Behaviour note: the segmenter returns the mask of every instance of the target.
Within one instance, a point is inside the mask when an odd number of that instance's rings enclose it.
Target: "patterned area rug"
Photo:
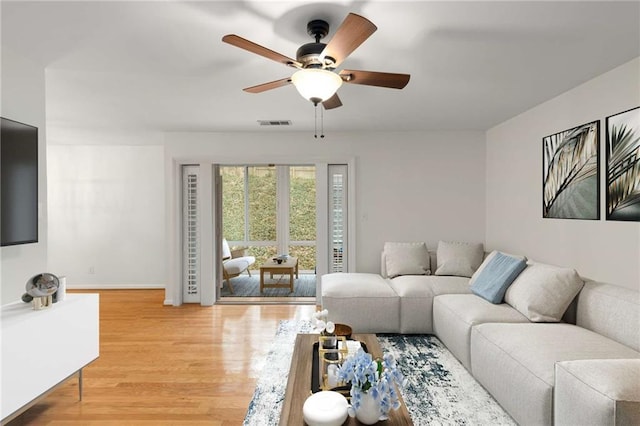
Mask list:
[[[383,351],[392,353],[398,361],[398,365],[408,381],[407,386],[402,392],[406,404],[415,425],[517,425],[511,418],[475,380],[435,336],[378,335]],[[266,367],[260,376],[243,425],[277,425],[279,421],[296,334],[309,332],[312,328],[309,321],[281,320],[274,342],[265,361]]]
[[[298,278],[294,280],[294,292],[290,293],[288,288],[265,288],[263,293],[259,293],[259,282],[260,284],[259,272],[252,272],[252,276],[244,275],[232,278],[231,283],[235,292],[231,294],[225,281],[221,295],[223,297],[229,296],[234,297],[316,297],[316,274],[300,274]],[[288,283],[289,277],[288,275],[282,277],[274,275],[274,279],[268,282],[273,282]]]
[[[517,425],[514,421],[446,348],[434,335],[377,335],[384,352],[391,352],[397,360],[399,368],[408,380],[407,387],[401,392],[415,425]]]
[[[295,340],[297,333],[309,333],[313,328],[310,321],[285,320],[280,322],[274,341],[267,355],[262,372],[259,378],[244,421],[244,425],[259,426],[278,425],[283,403]]]

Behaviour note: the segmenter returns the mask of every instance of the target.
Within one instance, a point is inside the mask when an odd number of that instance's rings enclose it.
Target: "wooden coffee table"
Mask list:
[[[260,267],[260,293],[262,293],[264,288],[289,288],[292,293],[294,290],[294,273],[296,278],[298,278],[298,259],[290,255],[286,260],[279,264],[274,262],[273,260],[269,260]],[[265,273],[276,274],[289,274],[289,283],[265,283],[264,277]]]
[[[295,343],[282,412],[279,425],[301,426],[305,424],[303,418],[303,405],[307,397],[311,395],[312,355],[313,344],[318,340],[318,334],[298,334]],[[413,425],[412,420],[400,395],[401,408],[389,413],[389,420],[382,423],[384,425]],[[364,343],[374,358],[382,357],[382,351],[374,334],[354,334],[353,338]],[[356,419],[348,417],[345,425],[360,425]]]

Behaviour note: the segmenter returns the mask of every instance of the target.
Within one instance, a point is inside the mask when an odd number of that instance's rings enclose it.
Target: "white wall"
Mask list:
[[[25,291],[25,285],[28,279],[38,273],[45,272],[47,267],[47,198],[45,109],[45,88],[44,71],[42,67],[32,63],[3,46],[2,50],[1,101],[1,116],[38,127],[39,149],[39,176],[38,180],[39,190],[38,200],[39,206],[39,243],[4,247],[0,249],[1,264],[0,304],[7,303],[18,299]]]
[[[49,208],[49,268],[57,274],[66,276],[68,288],[163,288],[165,279],[164,147],[157,145],[48,145]],[[86,142],[100,140],[105,136],[98,133],[86,133]]]
[[[357,249],[356,270],[362,272],[379,272],[380,252],[385,241],[426,241],[429,247],[435,247],[439,239],[484,242],[485,236],[485,155],[484,134],[480,132],[419,132],[333,133],[329,131],[325,140],[316,140],[311,133],[262,131],[257,133],[166,133],[165,140],[168,182],[167,209],[170,215],[168,233],[172,232],[177,213],[172,205],[178,186],[170,177],[175,170],[175,163],[267,163],[284,164],[321,162],[344,163],[354,159],[356,167],[356,206],[356,239]],[[167,287],[167,297],[171,298],[173,285],[177,278],[174,274]],[[168,263],[176,256],[169,252]],[[169,236],[168,246],[175,244]]]
[[[579,86],[487,131],[487,185],[486,239],[488,247],[524,254],[533,259],[574,268],[584,277],[640,289],[640,223],[605,221],[605,117],[640,105],[640,57]],[[601,221],[547,219],[542,219],[542,137],[595,120],[601,120],[600,132],[601,148]]]

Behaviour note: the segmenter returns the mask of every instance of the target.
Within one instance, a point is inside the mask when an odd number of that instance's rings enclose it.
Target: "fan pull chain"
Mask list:
[[[318,139],[317,130],[317,102],[314,106],[314,138]]]
[[[318,103],[316,101],[314,104],[314,138],[318,139],[318,121],[317,112],[318,106],[317,108]],[[321,108],[321,133],[320,138],[324,138],[325,137],[324,132],[324,108]]]

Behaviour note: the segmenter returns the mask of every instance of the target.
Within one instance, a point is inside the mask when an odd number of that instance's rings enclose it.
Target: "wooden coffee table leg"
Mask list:
[[[260,287],[259,289],[260,293],[263,293],[264,283],[264,269],[261,268],[260,271]]]
[[[294,268],[290,268],[290,292],[293,293],[294,289]]]

